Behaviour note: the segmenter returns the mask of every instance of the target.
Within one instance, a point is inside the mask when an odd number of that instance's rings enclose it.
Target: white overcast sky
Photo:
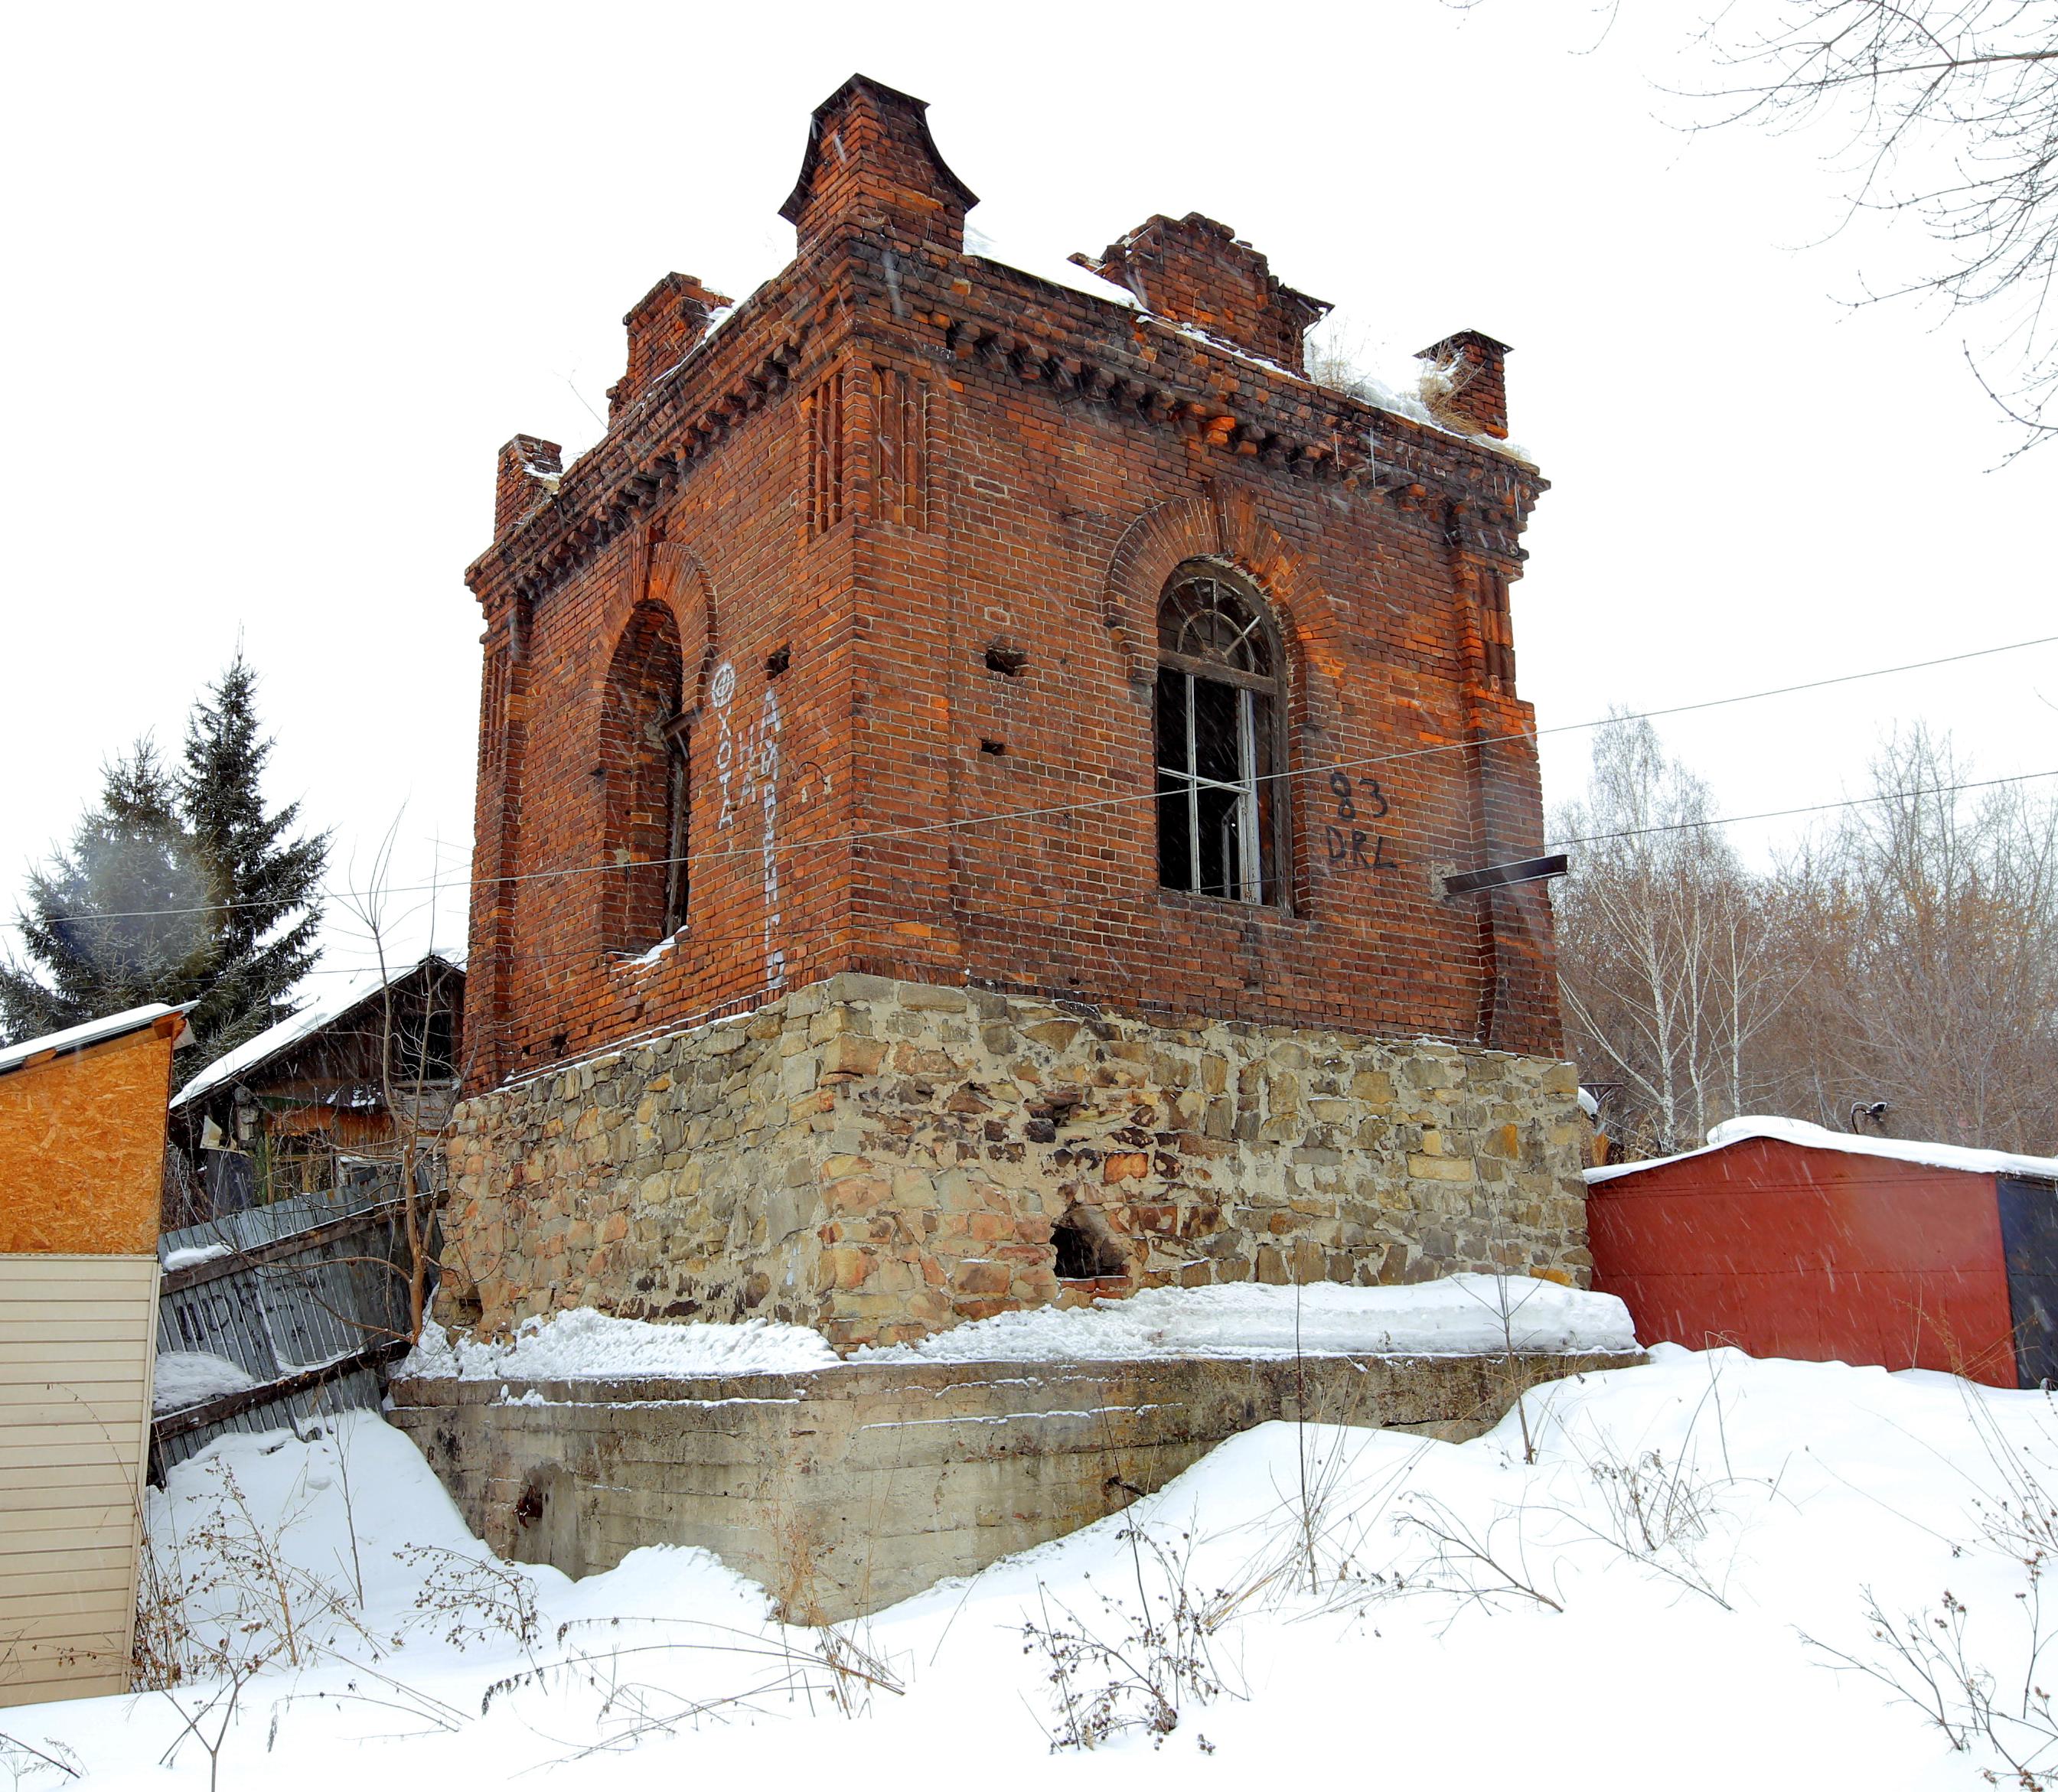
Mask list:
[[[5,696],[0,698],[0,902],[11,913],[24,866],[69,830],[105,757],[145,731],[175,748],[190,696],[244,641],[277,743],[271,789],[337,835],[333,882],[362,882],[381,836],[396,827],[394,883],[445,882],[436,936],[461,942],[475,752],[479,618],[460,573],[489,540],[494,450],[518,430],[587,447],[622,359],[621,315],[665,271],[685,270],[739,298],[791,255],[777,212],[797,171],[810,108],[857,69],[926,98],[944,155],[983,200],[975,223],[1042,255],[1099,248],[1154,212],[1203,211],[1236,227],[1288,281],[1329,300],[1390,360],[1467,326],[1510,341],[1513,429],[1554,482],[1530,529],[1531,570],[1516,593],[1521,684],[1546,728],[2058,632],[2049,546],[2058,446],[1991,473],[2012,442],[1963,368],[1957,325],[1902,304],[1851,309],[1866,274],[1889,279],[1921,247],[1878,229],[1838,233],[1833,137],[1683,133],[1689,109],[1663,90],[1710,78],[1688,45],[1693,4],[1632,4],[1604,36],[1585,0],[1495,0],[1467,13],[1428,0],[1287,7],[523,5],[18,6],[7,14],[0,83],[6,167]],[[1831,799],[1858,789],[1881,728],[1920,716],[1949,730],[1988,775],[2058,766],[2058,651],[2049,648],[1663,724],[1730,814]],[[1583,735],[1546,741],[1547,795],[1573,795],[1584,774]],[[411,898],[394,904],[401,944],[422,944],[430,917]],[[337,916],[328,966],[358,965],[363,949]],[[1756,851],[1790,837],[1785,825],[1739,831]]]

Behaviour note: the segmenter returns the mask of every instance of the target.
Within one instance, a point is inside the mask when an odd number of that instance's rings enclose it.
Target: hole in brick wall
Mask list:
[[[1102,1216],[1087,1209],[1075,1207],[1053,1228],[1052,1239],[1057,1277],[1066,1281],[1126,1276],[1128,1268],[1127,1259],[1110,1233]]]
[[[783,644],[768,655],[765,662],[765,670],[768,676],[775,678],[782,675],[789,668],[791,663],[791,644]]]
[[[1004,755],[1007,751],[1005,742],[991,739],[982,739],[979,748],[981,754],[997,757]]]
[[[562,1032],[554,1033],[550,1037],[550,1055],[554,1057],[561,1057],[565,1055],[568,1046],[568,1035]]]
[[[1027,664],[1027,655],[1020,651],[994,645],[985,651],[984,661],[987,669],[1011,678],[1018,676]]]

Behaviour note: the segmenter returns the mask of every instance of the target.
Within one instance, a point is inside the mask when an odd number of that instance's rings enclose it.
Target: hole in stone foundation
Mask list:
[[[1075,1207],[1053,1228],[1052,1243],[1055,1256],[1055,1274],[1060,1280],[1082,1280],[1126,1276],[1130,1265],[1102,1216],[1086,1208]]]
[[[560,1465],[551,1462],[533,1470],[526,1480],[512,1509],[512,1535],[508,1555],[513,1560],[556,1568],[574,1580],[586,1573],[586,1565],[579,1536],[578,1488],[573,1477]]]

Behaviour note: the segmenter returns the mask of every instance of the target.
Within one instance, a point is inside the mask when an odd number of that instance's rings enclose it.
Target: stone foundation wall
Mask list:
[[[832,1622],[870,1612],[1102,1517],[1170,1480],[1222,1440],[1261,1421],[1297,1419],[1406,1429],[1457,1441],[1488,1429],[1522,1390],[1549,1378],[1639,1362],[1631,1355],[1423,1358],[1312,1357],[1300,1361],[1178,1359],[1121,1362],[851,1363],[800,1374],[566,1382],[396,1379],[390,1417],[421,1447],[474,1532],[504,1556],[554,1565],[574,1577],[614,1567],[632,1549],[655,1543],[703,1546],[766,1587],[792,1621]]]
[[[753,1314],[816,1326],[838,1347],[912,1338],[995,1312],[1166,1284],[1328,1280],[1357,1285],[1425,1281],[1457,1270],[1508,1269],[1583,1285],[1588,1273],[1580,1163],[1585,1131],[1570,1064],[1454,1045],[1235,1023],[1175,1026],[1043,1001],[841,973],[737,1018],[624,1049],[465,1102],[454,1120],[442,1318],[496,1330],[529,1314],[580,1305],[646,1318],[730,1320]]]

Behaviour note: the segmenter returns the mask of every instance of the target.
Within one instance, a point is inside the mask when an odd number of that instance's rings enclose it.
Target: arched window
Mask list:
[[[1163,886],[1252,903],[1282,902],[1285,803],[1283,731],[1286,710],[1283,652],[1261,597],[1245,581],[1210,562],[1194,562],[1175,570],[1160,602],[1155,728],[1160,881]]]
[[[602,946],[616,951],[640,952],[674,934],[685,922],[688,887],[686,858],[689,800],[686,722],[680,714],[683,677],[678,627],[669,606],[646,602],[634,610],[610,664],[604,698],[598,771],[604,781],[603,822],[606,861],[616,869],[603,876]]]

